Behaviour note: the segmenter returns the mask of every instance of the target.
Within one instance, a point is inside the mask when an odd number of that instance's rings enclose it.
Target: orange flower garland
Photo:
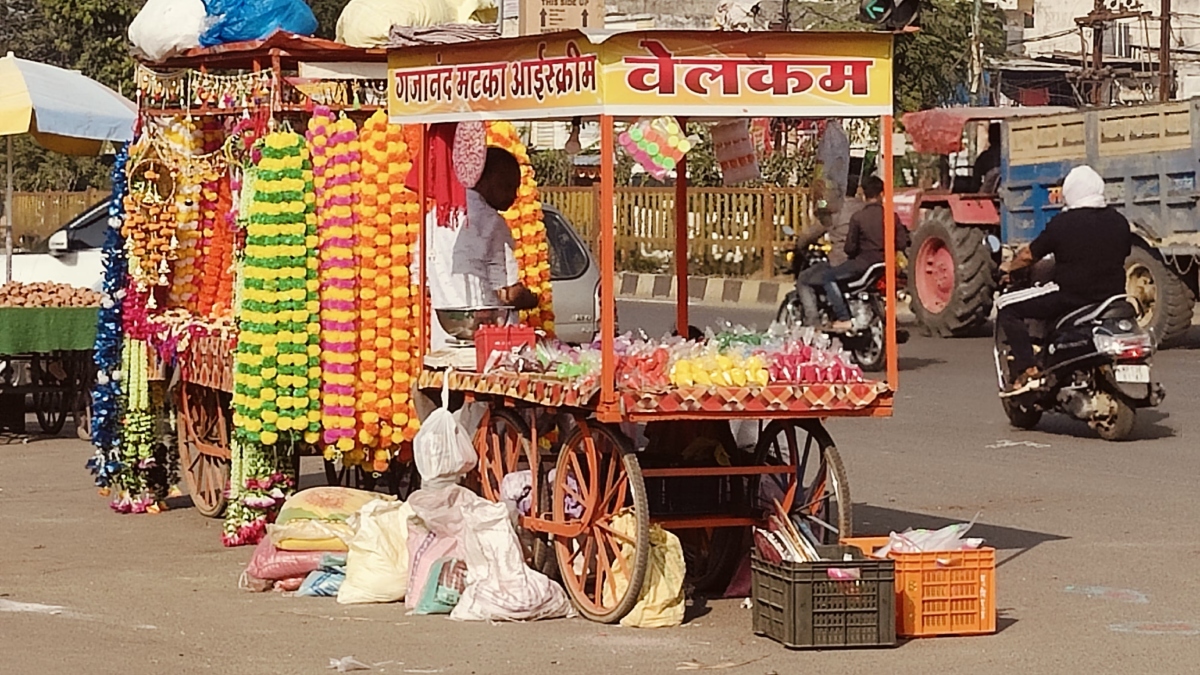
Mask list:
[[[550,280],[549,255],[544,220],[536,182],[526,149],[512,124],[508,122],[493,122],[488,125],[487,143],[505,149],[516,157],[522,167],[522,181],[516,202],[512,208],[503,214],[511,229],[514,241],[514,250],[519,270],[519,280],[539,298],[539,307],[522,313],[522,319],[531,326],[541,329],[552,336],[554,332],[553,301]]]

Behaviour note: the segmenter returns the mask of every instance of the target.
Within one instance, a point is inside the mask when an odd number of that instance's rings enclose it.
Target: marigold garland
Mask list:
[[[316,247],[317,243],[312,173],[303,139],[293,132],[274,132],[264,139],[246,236],[243,292],[235,366],[234,427],[241,441],[248,444],[274,445],[284,433],[293,442],[315,443],[320,437],[320,379],[319,312]]]
[[[181,162],[181,167],[173,172],[176,181],[174,195],[176,224],[175,231],[175,257],[172,268],[169,302],[170,307],[182,307],[195,314],[199,280],[197,263],[200,253],[202,235],[200,227],[202,192],[202,183],[217,178],[210,167],[191,164],[192,159],[204,152],[204,135],[202,129],[190,118],[173,120],[163,131],[163,137]]]
[[[541,329],[552,336],[554,332],[553,300],[550,279],[549,252],[543,213],[537,190],[537,185],[525,146],[521,141],[514,126],[508,122],[494,122],[488,124],[487,141],[489,145],[499,147],[513,154],[521,165],[522,179],[516,203],[503,214],[512,231],[514,243],[514,253],[519,267],[519,280],[539,298],[539,304],[537,308],[522,313],[522,319],[531,326]]]
[[[306,136],[312,155],[318,229],[320,298],[322,395],[322,425],[325,458],[333,462],[354,450],[356,441],[355,378],[357,360],[357,261],[355,257],[356,234],[355,230],[360,168],[360,147],[354,122],[346,117],[336,118],[326,106],[315,108]]]

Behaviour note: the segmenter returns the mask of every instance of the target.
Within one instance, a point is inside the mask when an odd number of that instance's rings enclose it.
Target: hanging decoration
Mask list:
[[[121,316],[127,270],[121,226],[124,215],[124,201],[128,188],[126,172],[129,155],[129,144],[124,144],[116,154],[111,174],[112,190],[109,207],[109,220],[103,250],[103,297],[99,311],[93,358],[97,368],[94,387],[91,393],[91,440],[97,451],[87,464],[103,494],[109,494],[110,486],[121,468],[119,458],[121,381],[119,375],[123,345]]]
[[[234,75],[217,75],[188,70],[188,90],[190,103],[197,107],[206,107],[224,110],[266,106],[271,103],[276,87],[276,81],[271,71],[265,70],[255,73],[246,73]]]
[[[202,183],[216,180],[215,168],[207,164],[190,164],[185,170],[176,172],[177,180],[174,196],[175,208],[175,249],[168,306],[184,308],[191,313],[196,313],[199,277],[197,263],[201,251],[200,204],[202,197]],[[203,130],[191,117],[176,120],[164,130],[166,141],[173,151],[170,156],[184,162],[203,154]]]
[[[173,198],[173,183],[167,183],[169,190],[163,191],[163,180],[167,167],[160,161],[151,157],[140,161],[130,169],[129,189],[124,206],[125,216],[121,233],[125,241],[130,276],[137,286],[144,288],[166,285],[170,261],[174,256],[177,206]]]
[[[270,133],[264,140],[246,236],[244,278],[235,378],[234,425],[243,442],[274,445],[283,433],[293,442],[315,443],[319,438],[319,390],[320,376],[316,234],[311,166],[302,137],[290,131]]]
[[[355,448],[356,426],[355,400],[356,344],[358,329],[356,306],[358,281],[355,228],[360,167],[360,150],[357,131],[353,121],[346,117],[336,118],[327,107],[317,107],[310,121],[307,136],[312,153],[318,229],[320,297],[323,444],[325,457],[329,462],[343,459]]]
[[[179,70],[162,73],[156,72],[140,64],[135,64],[135,84],[138,93],[139,103],[142,107],[163,108],[186,108],[188,104],[188,71]]]
[[[493,122],[488,125],[487,140],[489,145],[502,148],[516,157],[521,166],[522,178],[517,199],[512,208],[503,214],[511,229],[514,242],[514,253],[518,264],[520,281],[539,298],[539,304],[537,308],[522,313],[522,320],[532,327],[540,329],[550,335],[554,335],[554,320],[552,290],[550,282],[549,252],[543,213],[539,199],[536,182],[526,149],[513,125],[508,122]]]

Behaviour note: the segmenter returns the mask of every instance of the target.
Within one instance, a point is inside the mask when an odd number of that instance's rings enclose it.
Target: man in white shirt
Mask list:
[[[508,306],[520,310],[537,307],[537,297],[518,281],[518,267],[513,252],[514,244],[509,226],[501,214],[515,203],[521,179],[521,171],[517,159],[503,149],[492,147],[487,150],[483,173],[475,186],[466,190],[466,219],[459,226],[443,227],[430,224],[430,271],[428,282],[432,308],[439,309]],[[434,350],[446,345],[449,338],[435,319],[431,324],[431,345]]]

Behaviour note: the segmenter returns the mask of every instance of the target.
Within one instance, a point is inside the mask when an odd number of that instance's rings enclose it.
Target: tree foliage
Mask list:
[[[141,6],[141,0],[0,0],[0,53],[11,51],[19,57],[77,70],[127,95],[132,93],[133,60],[130,56],[126,36],[127,28]],[[14,144],[14,182],[17,190],[81,190],[87,187],[107,187],[108,170],[103,159],[69,157],[43,150],[27,137],[18,137]]]

